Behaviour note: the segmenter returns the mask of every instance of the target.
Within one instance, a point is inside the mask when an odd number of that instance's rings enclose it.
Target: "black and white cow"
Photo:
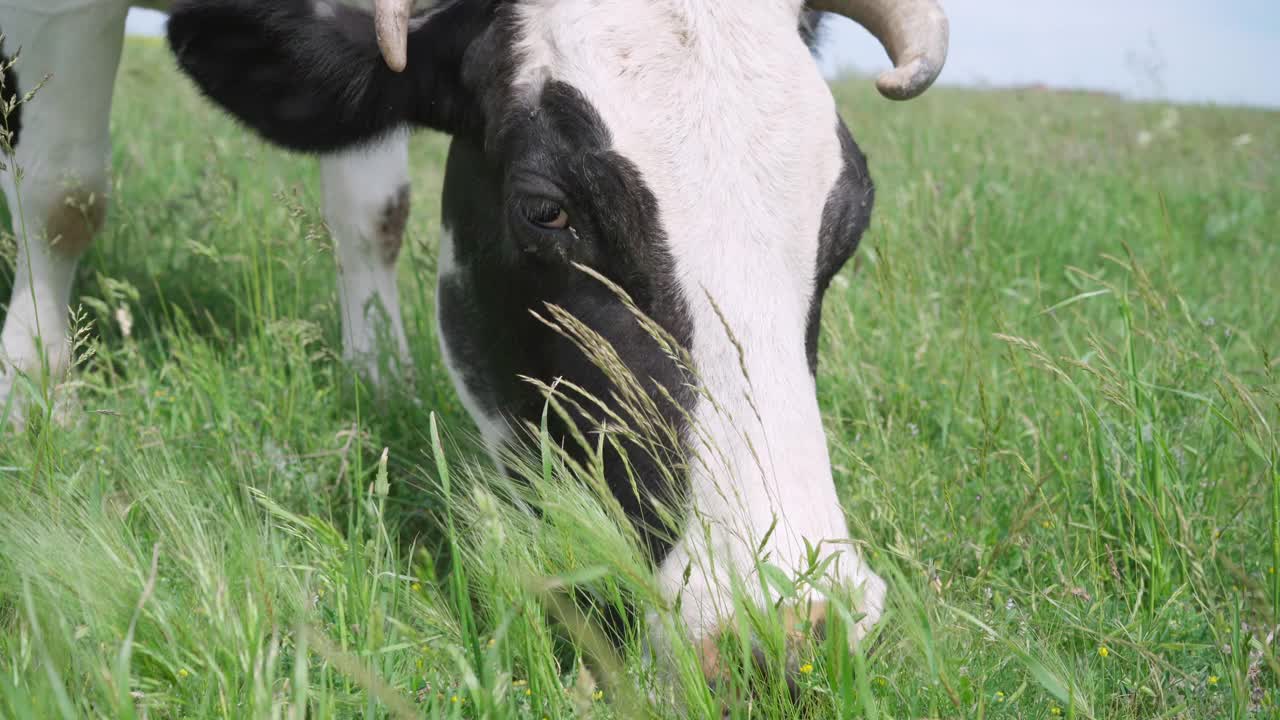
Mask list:
[[[48,78],[31,102],[20,110],[22,127],[15,144],[16,155],[0,175],[18,242],[17,272],[0,339],[0,413],[2,417],[18,373],[38,376],[46,360],[52,379],[60,378],[69,364],[68,311],[76,265],[106,218],[110,153],[109,119],[115,76],[122,50],[126,15],[131,4],[164,9],[168,2],[117,0],[0,0],[0,32],[5,34],[4,51],[21,55],[15,70],[17,83],[6,82],[5,97],[26,93]],[[383,133],[368,145],[326,153],[321,162],[325,215],[336,244],[345,355],[374,379],[378,379],[383,352],[409,369],[409,355],[400,315],[395,268],[409,209],[408,134],[403,130]],[[21,187],[15,182],[15,167],[23,171]],[[392,347],[378,346],[386,339]]]
[[[412,123],[453,135],[445,182],[437,300],[442,346],[458,390],[491,448],[515,441],[517,421],[538,420],[545,398],[521,377],[570,380],[612,405],[608,381],[576,348],[529,313],[557,304],[608,339],[683,436],[686,470],[676,498],[665,495],[654,459],[629,457],[636,483],[616,456],[605,468],[614,496],[646,532],[663,592],[679,602],[681,621],[714,670],[713,640],[731,618],[734,583],[760,594],[757,548],[769,562],[793,573],[809,567],[808,546],[832,561],[827,580],[859,591],[864,619],[852,633],[859,636],[882,615],[886,588],[852,546],[834,482],[814,385],[821,302],[828,283],[853,252],[869,220],[874,192],[864,158],[845,126],[807,45],[810,8],[839,12],[859,21],[881,40],[898,66],[878,81],[883,94],[904,100],[925,90],[939,73],[947,50],[947,21],[934,0],[802,0],[445,0],[410,20],[408,0],[379,0],[377,21],[344,5],[297,0],[179,0],[168,27],[180,65],[210,97],[269,139],[295,149],[332,151],[379,139]],[[624,289],[643,311],[687,348],[694,369],[689,377],[641,327],[616,295],[573,265],[586,264]],[[662,526],[654,498],[677,503],[681,518],[674,527]],[[815,591],[811,620],[823,620],[825,593]]]

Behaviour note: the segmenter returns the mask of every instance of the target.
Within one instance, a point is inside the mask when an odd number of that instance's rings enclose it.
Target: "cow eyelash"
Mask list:
[[[524,204],[522,211],[527,221],[539,228],[551,231],[558,231],[570,229],[570,220],[568,212],[561,204],[551,200],[543,199],[537,199]]]

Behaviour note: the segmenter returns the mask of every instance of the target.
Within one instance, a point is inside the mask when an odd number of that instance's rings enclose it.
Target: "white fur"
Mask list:
[[[5,164],[23,169],[21,185],[16,183],[12,169],[0,177],[13,216],[19,251],[15,283],[0,335],[0,414],[13,393],[19,372],[39,380],[45,359],[52,382],[60,379],[69,366],[68,313],[78,254],[50,246],[44,224],[52,211],[66,204],[69,193],[92,193],[102,205],[109,187],[109,121],[112,91],[123,42],[125,18],[129,3],[121,0],[0,0],[0,30],[6,34],[5,51],[23,50],[16,69],[24,92],[46,74],[51,79],[22,110],[23,128],[14,160]],[[386,337],[406,373],[411,370],[400,312],[394,263],[388,263],[376,230],[386,208],[408,179],[407,132],[397,132],[374,144],[322,159],[325,213],[337,246],[345,354],[378,380],[377,348],[379,340]]]
[[[776,518],[777,526],[765,548],[765,560],[793,573],[805,570],[804,543],[823,544],[823,555],[841,553],[836,573],[843,584],[863,587],[866,628],[881,614],[885,587],[847,543],[848,529],[834,486],[814,386],[805,355],[805,328],[812,295],[822,210],[842,167],[834,100],[797,32],[799,4],[796,0],[536,0],[522,5],[519,85],[532,94],[549,78],[573,85],[595,106],[612,134],[615,149],[635,164],[656,196],[679,284],[693,319],[693,357],[704,390],[716,402],[698,401],[690,443],[697,457],[691,476],[695,514],[659,574],[669,598],[683,592],[682,619],[695,639],[714,635],[732,611],[730,586],[736,577],[756,595],[754,550]],[[691,562],[695,569],[686,587],[682,575]],[[747,378],[738,359],[741,346]]]
[[[344,355],[376,382],[381,378],[379,352],[387,349],[405,369],[411,368],[411,360],[401,315],[395,261],[388,259],[384,244],[389,241],[378,229],[388,205],[409,182],[408,130],[399,130],[374,143],[325,156],[320,163],[326,221],[335,240],[340,310],[342,314]]]
[[[501,457],[502,447],[511,439],[511,430],[501,417],[487,412],[465,383],[459,360],[450,349],[443,324],[440,320],[442,303],[439,290],[448,282],[453,279],[458,269],[453,233],[447,225],[442,227],[439,245],[436,305],[437,331],[441,353],[451,380],[462,403],[480,432],[482,439],[494,465],[500,470],[504,467]]]
[[[112,86],[121,51],[127,5],[119,2],[100,2],[58,15],[45,6],[0,4],[0,27],[6,35],[5,49],[10,55],[22,47],[21,59],[16,69],[25,90],[44,75],[53,74],[34,100],[22,108],[22,132],[15,157],[4,159],[9,169],[0,177],[13,221],[18,250],[15,282],[0,338],[0,413],[8,401],[19,373],[27,374],[39,385],[43,376],[56,382],[69,367],[68,318],[71,289],[80,252],[51,246],[45,223],[65,206],[69,196],[92,194],[96,203],[106,203],[110,146],[108,127]],[[18,183],[14,168],[22,168],[23,178]],[[46,361],[49,375],[41,375]]]

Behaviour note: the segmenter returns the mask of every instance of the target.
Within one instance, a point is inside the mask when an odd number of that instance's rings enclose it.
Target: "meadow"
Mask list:
[[[414,204],[399,275],[417,378],[381,392],[363,386],[343,362],[330,241],[322,222],[315,160],[270,149],[199,98],[158,42],[129,40],[117,85],[112,206],[107,227],[82,263],[76,312],[81,363],[70,381],[78,404],[65,424],[37,418],[20,433],[0,432],[0,716],[8,718],[407,718],[715,717],[754,718],[1267,718],[1280,716],[1280,378],[1280,114],[1258,110],[1137,104],[1095,94],[936,88],[908,105],[883,102],[864,78],[838,81],[834,92],[879,186],[872,228],[826,297],[818,385],[838,486],[855,536],[890,587],[890,611],[856,652],[835,641],[807,646],[792,694],[778,673],[755,673],[749,656],[713,694],[691,659],[663,669],[677,682],[661,685],[634,635],[599,690],[578,683],[580,648],[599,638],[557,602],[557,590],[575,586],[605,606],[646,597],[649,572],[626,533],[551,453],[531,458],[529,472],[541,521],[505,507],[437,351],[433,302],[438,209],[446,139],[426,132],[413,137]],[[15,237],[0,240],[0,297],[9,296]]]

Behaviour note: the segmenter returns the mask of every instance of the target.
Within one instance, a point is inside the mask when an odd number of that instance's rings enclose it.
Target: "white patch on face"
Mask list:
[[[777,519],[763,559],[793,573],[806,569],[805,542],[822,545],[824,556],[840,552],[836,573],[844,584],[864,586],[868,627],[879,615],[885,587],[846,543],[849,531],[835,491],[814,387],[805,352],[805,330],[812,298],[822,210],[843,166],[834,101],[797,30],[799,3],[792,0],[718,0],[531,0],[520,5],[520,66],[515,85],[532,96],[548,78],[574,86],[595,108],[612,134],[614,149],[637,166],[657,201],[679,284],[693,321],[693,357],[703,388],[716,402],[698,401],[689,443],[696,453],[690,478],[695,514],[659,573],[669,598],[681,592],[685,566],[694,565],[681,608],[684,622],[695,639],[713,635],[732,613],[729,588],[735,575],[756,593],[754,550]]]
[[[450,349],[441,317],[443,312],[441,289],[457,273],[457,261],[452,229],[442,225],[439,247],[436,304],[436,324],[442,356],[449,374],[460,400],[480,432],[485,445],[495,466],[501,471],[504,467],[500,455],[502,448],[511,438],[510,428],[500,416],[488,412],[467,386],[459,360]]]

